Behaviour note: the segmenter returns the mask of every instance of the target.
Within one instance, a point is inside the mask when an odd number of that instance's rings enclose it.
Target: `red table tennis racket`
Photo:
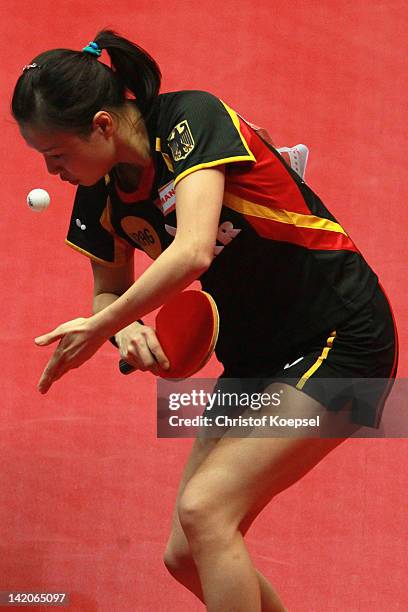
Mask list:
[[[190,377],[203,367],[212,355],[217,341],[219,329],[219,316],[216,304],[212,296],[203,291],[187,290],[178,294],[163,305],[156,316],[155,325],[156,334],[162,348],[169,360],[171,367],[167,370],[160,369],[159,376],[169,379],[182,379]],[[132,372],[136,369],[124,360],[120,360],[119,365],[120,370],[124,375]]]

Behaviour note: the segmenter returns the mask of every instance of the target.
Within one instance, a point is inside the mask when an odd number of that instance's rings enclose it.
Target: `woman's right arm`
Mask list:
[[[168,365],[168,361],[161,348],[153,328],[139,324],[137,320],[115,334],[115,340],[119,348],[120,356],[136,368],[144,371],[148,370],[156,374],[158,369],[158,364],[165,369]],[[93,303],[93,314],[99,312],[117,300],[134,282],[134,263],[132,256],[124,265],[113,268],[91,261],[94,282]]]

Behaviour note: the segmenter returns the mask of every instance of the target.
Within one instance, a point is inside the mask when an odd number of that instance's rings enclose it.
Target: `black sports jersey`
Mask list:
[[[160,95],[147,125],[153,158],[152,165],[145,169],[137,191],[130,194],[120,190],[115,170],[93,187],[78,187],[67,239],[67,243],[97,261],[115,266],[132,256],[134,249],[144,250],[153,260],[173,241],[177,229],[175,187],[182,178],[199,169],[226,164],[226,178],[223,204],[212,266],[200,277],[203,288],[214,297],[220,312],[220,332],[216,353],[220,361],[238,370],[250,362],[261,365],[278,351],[283,357],[292,353],[294,347],[306,347],[311,340],[333,330],[370,300],[379,281],[348,235],[318,197],[288,165],[272,146],[264,142],[246,122],[218,98],[206,92],[183,91]]]

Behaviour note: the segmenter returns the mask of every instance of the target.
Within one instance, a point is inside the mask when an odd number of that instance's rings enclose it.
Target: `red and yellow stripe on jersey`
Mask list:
[[[225,206],[243,215],[248,222],[261,237],[278,241],[289,242],[309,249],[328,250],[346,250],[359,252],[357,248],[342,227],[330,214],[319,199],[308,188],[295,182],[285,164],[278,154],[272,151],[246,123],[234,111],[224,104],[236,126],[256,160],[255,164],[250,167],[247,172],[227,173],[224,200]]]

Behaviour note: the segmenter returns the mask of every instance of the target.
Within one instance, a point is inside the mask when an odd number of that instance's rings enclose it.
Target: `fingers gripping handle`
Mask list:
[[[137,369],[131,365],[124,360],[125,359],[120,359],[119,364],[119,369],[122,374],[127,375],[135,371]],[[110,339],[109,337],[110,342],[117,348],[119,348],[114,336],[113,335]],[[143,321],[142,320],[138,320],[137,322],[142,325],[144,325]]]

